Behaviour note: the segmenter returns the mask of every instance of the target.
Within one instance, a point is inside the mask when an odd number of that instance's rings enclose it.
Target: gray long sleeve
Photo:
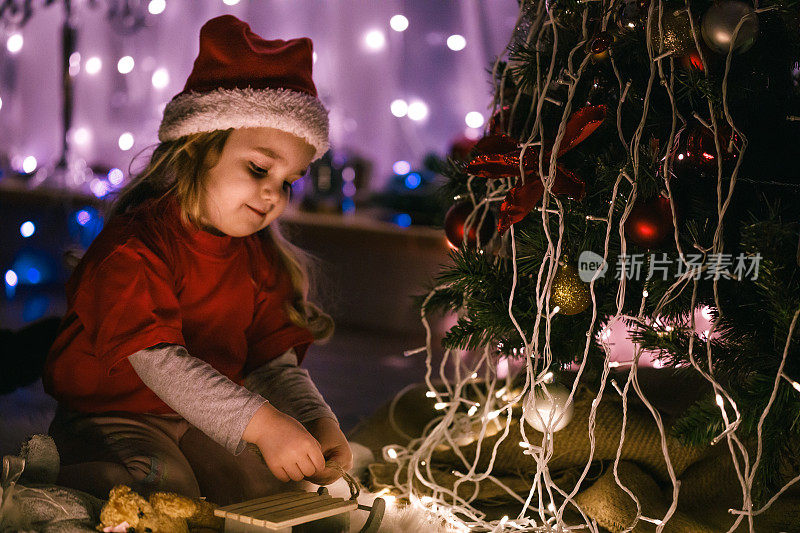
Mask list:
[[[129,357],[132,366],[144,383],[169,406],[193,425],[234,454],[239,454],[246,447],[241,435],[257,410],[268,400],[279,410],[295,418],[304,424],[322,417],[336,418],[316,388],[305,370],[298,368],[295,352],[290,350],[251,373],[245,380],[245,387],[239,386],[205,362],[190,355],[184,347],[177,345],[162,345],[137,352]]]
[[[293,417],[304,425],[321,418],[331,418],[338,421],[311,379],[307,371],[299,367],[296,354],[292,348],[285,353],[252,372],[245,378],[244,385],[250,390],[259,394],[268,400],[275,408]]]
[[[128,359],[141,380],[165,403],[189,422],[236,456],[243,451],[246,444],[241,438],[245,429],[255,413],[266,401],[263,397],[238,385],[205,362],[190,355],[184,346],[169,344],[142,350],[131,355]]]

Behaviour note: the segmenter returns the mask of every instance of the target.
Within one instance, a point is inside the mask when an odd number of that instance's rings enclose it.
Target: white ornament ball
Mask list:
[[[742,53],[748,50],[755,43],[759,29],[758,19],[752,6],[739,0],[729,0],[713,4],[707,11],[703,17],[701,28],[703,38],[707,45],[717,53],[727,55],[732,46],[735,53]],[[733,32],[742,19],[742,24],[733,43]]]
[[[566,405],[571,391],[564,386],[556,383],[550,384],[542,384],[534,390],[528,393],[525,398],[523,411],[525,420],[536,430],[543,433],[549,428],[551,432],[559,431],[571,421],[574,410],[573,403]]]

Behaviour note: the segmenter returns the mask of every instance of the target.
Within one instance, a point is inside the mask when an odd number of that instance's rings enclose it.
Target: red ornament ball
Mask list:
[[[603,31],[596,35],[588,44],[589,51],[596,56],[601,56],[607,52],[614,40],[613,35],[607,31]]]
[[[716,180],[718,160],[713,131],[699,123],[695,123],[685,132],[680,135],[672,154],[672,171],[679,179],[692,177],[704,179],[712,178]],[[718,121],[717,137],[720,145],[723,171],[727,175],[733,168],[738,154],[735,146],[731,152],[727,151],[733,133],[730,127],[723,121]],[[734,137],[734,145],[738,144],[738,137]]]
[[[637,200],[626,221],[624,227],[626,238],[639,246],[646,248],[656,248],[667,242],[674,235],[674,226],[672,220],[672,212],[669,198],[658,196],[652,199],[643,201]]]
[[[463,246],[464,241],[465,227],[467,219],[473,210],[473,205],[469,200],[457,202],[449,209],[445,216],[445,233],[448,240],[454,247],[459,248]],[[471,222],[466,238],[468,247],[473,248],[477,246],[478,234],[480,238],[481,245],[484,246],[490,241],[495,231],[496,221],[493,213],[490,211],[486,213],[479,231],[477,229],[483,214],[482,209],[477,211]]]

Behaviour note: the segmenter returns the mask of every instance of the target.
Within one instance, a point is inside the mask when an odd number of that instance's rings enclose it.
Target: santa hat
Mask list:
[[[327,111],[317,97],[317,91],[312,79],[312,40],[305,38],[287,40],[265,40],[253,33],[248,25],[230,14],[206,21],[200,32],[200,50],[184,89],[167,104],[158,134],[160,142],[171,141],[190,134],[231,128],[264,127],[273,128],[293,134],[303,139],[316,149],[315,161],[329,149],[328,134],[329,125]]]

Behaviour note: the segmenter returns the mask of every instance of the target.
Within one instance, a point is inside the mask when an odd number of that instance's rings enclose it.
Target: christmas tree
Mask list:
[[[575,501],[596,458],[594,437],[580,477],[565,485],[553,480],[553,441],[572,414],[571,404],[586,385],[595,397],[584,424],[583,433],[598,434],[601,396],[620,392],[624,414],[629,399],[645,403],[660,434],[671,504],[660,516],[648,516],[634,490],[635,516],[619,530],[645,520],[661,527],[676,515],[680,489],[671,438],[688,447],[714,446],[725,451],[740,487],[735,510],[722,509],[732,527],[748,527],[800,478],[800,327],[800,256],[797,213],[800,206],[800,176],[794,159],[800,144],[800,5],[797,1],[750,3],[737,0],[522,1],[519,18],[507,51],[490,69],[494,88],[491,119],[467,161],[448,161],[443,198],[452,206],[444,220],[454,259],[420,303],[423,319],[440,310],[457,312],[458,320],[442,341],[446,349],[475,351],[480,356],[473,375],[442,376],[443,384],[427,382],[442,417],[400,453],[397,484],[407,494],[430,493],[453,524],[514,530],[560,524],[568,507],[578,511],[590,531],[604,523]],[[702,378],[704,398],[667,426],[639,388],[637,371],[642,353],[650,353],[659,364]],[[518,444],[534,461],[524,492],[492,476],[506,439]],[[492,482],[524,504],[498,521],[474,503]],[[605,330],[624,322],[636,344],[629,362],[610,361]],[[464,466],[440,476],[430,468],[442,445]],[[498,377],[497,362],[506,358],[524,363],[518,376]],[[617,477],[626,426],[624,417],[616,457],[607,463]],[[699,308],[711,319],[710,329],[699,331],[694,316]],[[568,369],[577,376],[571,388],[552,384]],[[624,366],[624,386],[609,382],[610,368]],[[543,436],[527,437],[520,416]],[[459,442],[465,423],[473,438]],[[475,484],[474,495],[461,493],[469,481]]]

